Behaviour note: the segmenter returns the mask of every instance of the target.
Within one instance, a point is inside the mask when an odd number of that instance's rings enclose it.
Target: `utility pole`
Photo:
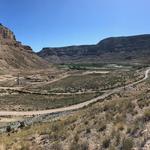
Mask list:
[[[18,72],[17,79],[17,85],[20,85],[20,76]]]
[[[123,80],[124,91],[126,88],[126,80],[124,75]]]

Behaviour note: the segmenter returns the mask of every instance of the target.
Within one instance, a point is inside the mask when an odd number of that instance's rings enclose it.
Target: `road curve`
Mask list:
[[[66,111],[75,110],[82,108],[92,103],[97,102],[97,101],[105,98],[113,94],[131,86],[133,86],[144,81],[145,80],[149,77],[150,68],[149,68],[145,71],[144,78],[140,80],[127,85],[122,87],[115,88],[109,91],[108,91],[102,95],[85,102],[73,105],[67,107],[52,109],[48,110],[32,111],[19,111],[21,112],[17,111],[0,111],[0,116],[26,116],[39,115],[46,114],[57,113]]]

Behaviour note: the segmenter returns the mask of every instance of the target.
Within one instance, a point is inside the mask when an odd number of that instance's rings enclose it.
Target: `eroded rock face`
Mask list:
[[[32,52],[32,48],[31,47],[26,45],[21,45],[23,44],[19,41],[17,41],[15,36],[13,32],[9,29],[1,24],[0,25],[0,44],[3,45],[7,45],[15,47],[18,47],[27,51],[28,51]]]
[[[150,63],[150,57],[149,59],[150,53],[150,34],[146,34],[148,35],[141,35],[125,37],[113,37],[105,39],[99,42],[98,44],[94,45],[88,45],[74,46],[55,48],[44,48],[37,54],[41,57],[52,63],[83,63],[105,63],[103,62],[110,63],[122,63],[126,62],[137,63]]]
[[[25,69],[30,68],[34,69],[45,68],[49,67],[49,64],[44,60],[37,56],[32,50],[30,46],[23,45],[21,42],[17,41],[13,32],[9,29],[1,24],[0,25],[0,69],[6,70],[11,69]]]
[[[16,41],[16,39],[14,33],[6,27],[4,27],[1,23],[0,25],[0,38],[4,40],[9,40]]]

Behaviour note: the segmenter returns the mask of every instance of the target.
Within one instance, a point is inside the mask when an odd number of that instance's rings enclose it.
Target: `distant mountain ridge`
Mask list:
[[[86,62],[97,63],[107,62],[110,63],[123,62],[140,63],[150,63],[150,57],[149,59],[150,53],[150,34],[144,34],[146,35],[141,35],[122,37],[113,37],[107,38],[99,42],[98,44],[94,45],[90,45],[72,46],[56,48],[44,48],[39,52],[37,54],[51,63],[57,64],[60,63],[88,63]]]
[[[1,24],[0,25],[0,69],[4,70],[5,69],[40,69],[45,68],[49,66],[47,62],[35,54],[32,50],[30,46],[22,45],[21,42],[17,41],[13,32],[9,29]]]

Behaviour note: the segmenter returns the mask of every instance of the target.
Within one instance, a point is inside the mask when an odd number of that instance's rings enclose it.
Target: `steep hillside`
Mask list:
[[[39,56],[47,60],[52,63],[74,63],[83,62],[85,63],[90,62],[94,63],[95,62],[99,62],[99,63],[103,62],[114,63],[118,62],[123,63],[121,62],[141,63],[149,63],[150,61],[149,54],[150,56],[150,35],[146,34],[148,35],[143,35],[124,37],[113,37],[105,39],[101,41],[98,44],[94,45],[90,45],[74,46],[58,48],[43,48],[43,50],[38,53]]]
[[[36,55],[29,46],[22,45],[21,42],[16,41],[15,35],[14,35],[12,31],[5,27],[1,24],[0,25],[0,67],[2,70],[13,69],[35,69],[45,68],[49,66],[47,62],[41,58]]]

